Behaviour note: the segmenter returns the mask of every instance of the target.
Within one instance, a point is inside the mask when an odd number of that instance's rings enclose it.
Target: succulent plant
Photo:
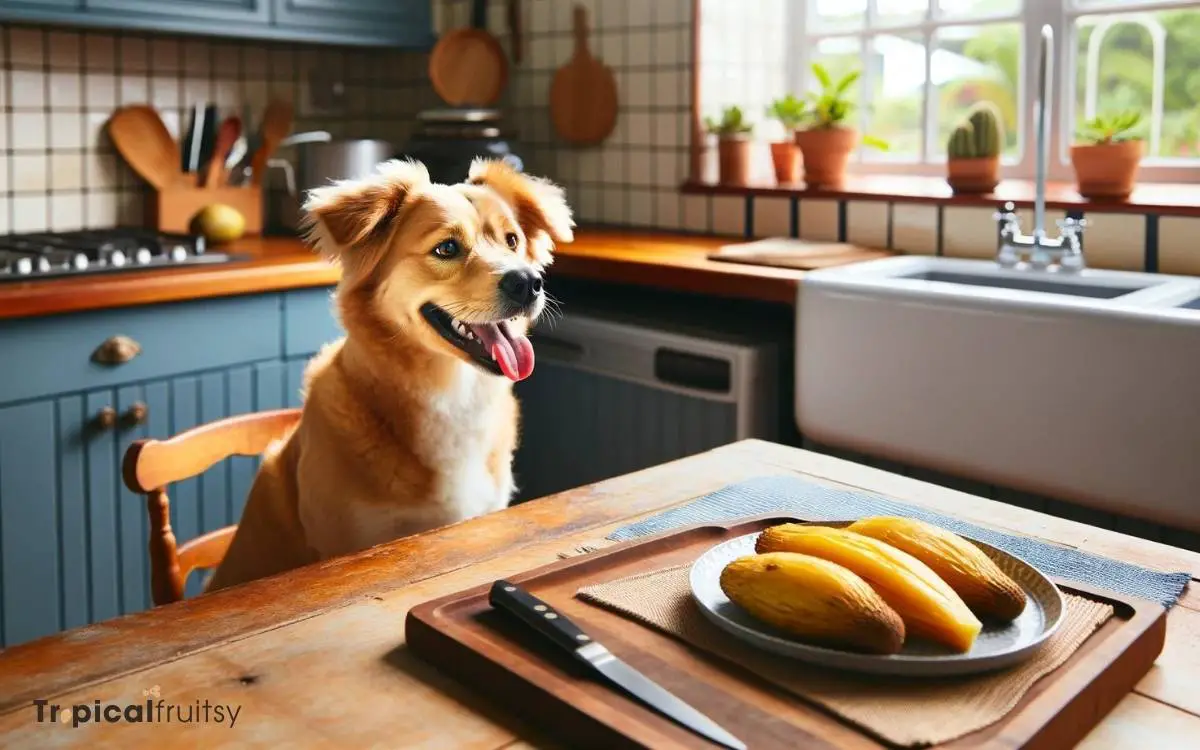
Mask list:
[[[746,120],[743,112],[739,106],[731,106],[724,109],[720,120],[716,121],[710,117],[705,118],[705,126],[707,131],[721,137],[734,137],[748,135],[753,132],[754,126],[750,121]]]
[[[955,127],[948,142],[948,156],[952,159],[968,159],[998,157],[1002,149],[1004,136],[1000,112],[992,102],[982,101],[971,107],[966,117]]]
[[[1130,140],[1137,140],[1141,137],[1134,132],[1141,121],[1141,113],[1135,109],[1108,115],[1099,115],[1082,123],[1076,138],[1082,143],[1089,145],[1105,145]]]
[[[806,115],[806,101],[791,94],[785,96],[774,100],[766,111],[767,116],[779,121],[785,130],[790,132],[799,128],[802,124]]]

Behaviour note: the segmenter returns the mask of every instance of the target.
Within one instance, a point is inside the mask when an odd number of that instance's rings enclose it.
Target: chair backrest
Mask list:
[[[165,489],[169,484],[201,474],[216,463],[232,456],[260,456],[273,441],[285,436],[300,420],[300,409],[286,409],[240,415],[201,425],[165,440],[145,439],[134,442],[125,453],[123,464],[123,481],[131,491],[145,495],[149,520],[149,550],[152,598],[156,606],[181,600],[188,575],[194,570],[215,567],[223,558],[233,537],[237,525],[217,529],[178,546],[170,525],[169,500]]]

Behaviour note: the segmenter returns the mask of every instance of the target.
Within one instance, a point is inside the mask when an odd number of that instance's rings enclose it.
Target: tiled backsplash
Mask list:
[[[219,40],[138,33],[111,33],[0,24],[3,63],[0,78],[0,150],[6,158],[0,170],[0,231],[62,230],[142,223],[146,186],[117,155],[105,131],[106,121],[117,106],[147,102],[158,109],[168,129],[176,136],[187,127],[192,103],[210,101],[220,106],[222,115],[240,114],[242,105],[252,105],[257,119],[270,97],[281,97],[297,103],[296,131],[320,127],[338,136],[373,136],[403,142],[414,112],[430,103],[433,97],[425,78],[425,56],[411,53]],[[344,104],[335,110],[322,112],[311,107],[307,73],[315,68],[345,84]]]
[[[0,175],[0,231],[98,227],[141,222],[145,188],[117,156],[102,129],[114,106],[148,101],[159,109],[173,133],[186,126],[188,107],[197,100],[211,100],[234,113],[243,102],[261,109],[271,95],[290,98],[297,104],[297,130],[322,127],[337,136],[386,138],[402,148],[418,110],[439,105],[426,80],[427,54],[218,40],[135,33],[108,33],[0,25],[4,69],[0,82],[0,149],[8,159]],[[560,142],[552,132],[547,95],[555,72],[573,53],[572,3],[565,0],[527,0],[522,4],[524,60],[511,66],[508,87],[499,106],[530,171],[551,176],[565,187],[581,224],[651,228],[742,237],[796,234],[810,239],[841,239],[910,252],[982,257],[994,250],[995,226],[989,209],[862,201],[681,195],[677,187],[687,174],[689,158],[693,0],[582,0],[589,13],[591,51],[614,71],[621,105],[616,129],[603,145],[579,149]],[[1200,235],[1200,219],[1089,212],[1084,241],[1090,264],[1100,267],[1200,274],[1200,257],[1189,238]],[[316,68],[345,84],[345,102],[336,110],[321,113],[313,109],[307,75]],[[438,27],[441,32],[469,24],[469,0],[436,0]],[[491,0],[488,29],[509,47],[506,0]],[[281,194],[275,174],[271,216],[287,215],[294,204]]]

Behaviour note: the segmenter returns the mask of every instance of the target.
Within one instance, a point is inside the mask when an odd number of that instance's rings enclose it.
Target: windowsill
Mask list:
[[[875,176],[850,175],[839,189],[810,189],[803,185],[754,184],[741,186],[689,181],[680,186],[684,194],[797,197],[808,198],[878,200],[943,205],[992,207],[1010,200],[1023,209],[1032,206],[1035,195],[1035,183],[1027,180],[1003,180],[992,194],[953,194],[944,178],[938,177],[887,175]],[[1051,182],[1046,185],[1046,203],[1048,208],[1093,210],[1117,213],[1145,213],[1200,216],[1200,184],[1180,184],[1152,183],[1138,186],[1128,200],[1087,200],[1078,194],[1073,183]]]

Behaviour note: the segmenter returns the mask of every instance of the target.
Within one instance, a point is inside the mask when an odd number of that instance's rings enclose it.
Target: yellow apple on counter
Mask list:
[[[212,204],[199,211],[192,221],[193,231],[203,236],[206,241],[217,244],[232,241],[241,237],[245,230],[245,219],[239,211],[225,204]]]

